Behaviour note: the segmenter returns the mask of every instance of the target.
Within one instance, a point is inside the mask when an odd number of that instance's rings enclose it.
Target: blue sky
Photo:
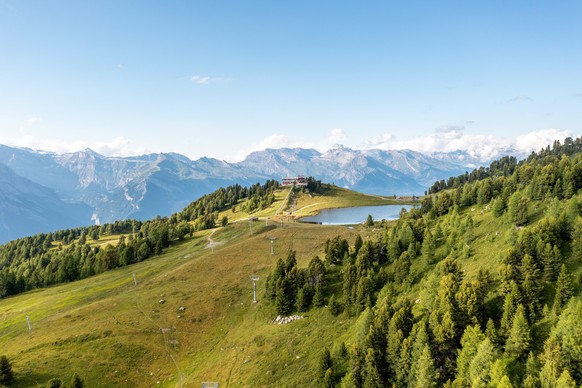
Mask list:
[[[323,150],[337,142],[353,148],[410,148],[426,151],[464,149],[484,155],[506,145],[537,149],[550,139],[582,135],[582,1],[483,1],[479,2],[441,1],[374,2],[310,1],[277,2],[257,1],[28,1],[0,0],[0,143],[63,152],[89,147],[108,155],[126,155],[147,152],[180,152],[192,158],[211,156],[236,161],[251,151],[267,147],[300,146]]]

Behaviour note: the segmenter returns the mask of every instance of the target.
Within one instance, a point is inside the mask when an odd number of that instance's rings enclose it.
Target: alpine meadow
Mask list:
[[[582,382],[582,138],[568,138],[520,160],[506,156],[472,172],[436,182],[421,199],[384,197],[359,194],[309,177],[306,187],[283,187],[275,180],[246,187],[233,185],[204,196],[173,215],[145,221],[130,220],[41,234],[12,241],[0,247],[0,382],[9,386],[197,386],[204,382],[218,382],[220,386],[431,387],[578,387]],[[297,222],[302,217],[327,208],[388,204],[414,204],[410,210],[402,210],[397,220],[372,220],[353,226],[329,226]],[[256,302],[250,275],[256,275]]]

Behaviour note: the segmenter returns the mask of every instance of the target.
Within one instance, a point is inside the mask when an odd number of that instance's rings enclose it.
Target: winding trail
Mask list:
[[[206,238],[208,242],[207,246],[204,248],[208,249],[210,249],[209,248],[213,250],[216,246],[223,244],[222,242],[217,242],[212,239],[212,235],[219,229],[217,228],[213,229],[212,230],[212,231]]]

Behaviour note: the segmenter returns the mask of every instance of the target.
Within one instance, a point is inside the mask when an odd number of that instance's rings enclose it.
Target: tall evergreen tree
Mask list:
[[[327,347],[324,347],[321,352],[320,354],[318,367],[318,371],[319,377],[323,379],[328,369],[332,369],[333,368],[333,364],[330,351]]]
[[[365,364],[363,376],[363,388],[377,388],[382,386],[382,383],[378,369],[377,370],[376,360],[373,349],[368,348],[366,354],[365,360]]]
[[[1,355],[3,356],[0,356],[0,384],[6,384],[10,383],[13,379],[14,375],[12,369],[12,365],[11,363],[5,355]]]
[[[531,342],[531,334],[529,325],[525,315],[525,308],[520,304],[517,308],[517,310],[513,319],[512,325],[505,347],[506,353],[517,358],[523,357],[530,350]]]
[[[413,387],[420,388],[428,388],[436,386],[437,376],[432,356],[428,345],[425,345],[419,358],[416,364],[416,368],[415,369],[417,373]]]
[[[569,274],[565,265],[563,263],[561,268],[556,285],[556,289],[554,303],[554,309],[558,314],[573,295],[573,291],[572,282]]]
[[[469,367],[469,374],[471,383],[475,385],[487,385],[490,380],[490,371],[496,357],[495,349],[488,338],[485,338],[479,345],[475,356],[471,361]]]

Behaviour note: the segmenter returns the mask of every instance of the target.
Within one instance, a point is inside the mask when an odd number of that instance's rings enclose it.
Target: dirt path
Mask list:
[[[217,242],[212,239],[212,235],[219,229],[216,228],[212,230],[212,231],[206,238],[208,242],[207,246],[204,248],[208,249],[212,249],[212,250],[217,246],[223,244],[222,242]]]

